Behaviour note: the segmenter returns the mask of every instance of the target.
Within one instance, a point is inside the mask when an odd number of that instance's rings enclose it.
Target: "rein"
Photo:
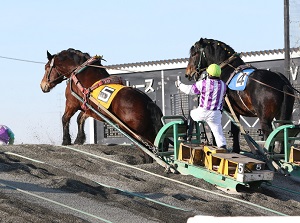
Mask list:
[[[282,93],[292,96],[299,99],[300,97],[298,96],[293,95],[295,94],[289,94],[291,93],[285,92],[283,91],[273,87],[267,84],[260,81],[249,76],[247,77],[250,78],[252,80],[257,82],[258,83],[271,88]],[[298,93],[300,93],[298,90],[293,87],[291,88]]]

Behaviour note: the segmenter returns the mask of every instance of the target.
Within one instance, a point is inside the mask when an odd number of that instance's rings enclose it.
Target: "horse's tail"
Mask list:
[[[281,105],[280,112],[281,113],[276,116],[276,119],[282,120],[282,122],[279,122],[277,127],[286,124],[291,124],[292,120],[292,116],[295,98],[295,89],[290,82],[282,73],[276,72],[274,73],[276,73],[280,76],[284,83],[282,90],[284,95],[283,96],[283,101]],[[276,150],[280,153],[284,153],[284,144],[283,142],[279,142],[277,141],[275,145],[274,151],[275,150]]]
[[[281,78],[285,83],[282,90],[283,90],[284,97],[283,100],[280,113],[279,119],[282,120],[291,121],[293,110],[295,98],[294,93],[294,89],[289,80],[282,74],[278,72],[276,72]]]
[[[291,85],[284,85],[283,87],[284,97],[281,109],[280,119],[283,120],[291,121],[293,111],[294,103],[295,99],[293,87],[292,89]]]
[[[147,107],[151,112],[151,119],[155,136],[156,137],[159,131],[163,126],[162,120],[161,119],[163,115],[163,114],[160,108],[152,101],[150,102],[149,102]],[[163,151],[168,151],[168,149],[170,142],[172,145],[172,141],[169,138],[165,138],[163,144]]]
[[[151,117],[150,117],[151,119],[155,135],[157,135],[157,134],[163,125],[161,119],[161,118],[163,115],[161,109],[152,101],[150,101],[147,106],[147,109],[150,111]]]

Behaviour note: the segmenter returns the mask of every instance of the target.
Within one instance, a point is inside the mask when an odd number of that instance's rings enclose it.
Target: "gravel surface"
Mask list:
[[[162,167],[155,163],[145,164],[142,153],[133,146],[123,145],[92,145],[72,146],[68,148],[75,148],[90,154],[85,154],[59,146],[47,145],[29,145],[0,146],[0,222],[132,222],[187,222],[188,218],[197,215],[222,216],[277,216],[282,214],[292,216],[300,216],[300,184],[298,180],[276,174],[272,186],[264,184],[259,191],[254,191],[243,189],[237,194],[227,194],[201,179],[178,174],[166,173]],[[164,178],[177,180],[202,189],[192,188],[174,181],[170,181]],[[121,165],[108,161],[110,160],[121,162],[129,166]],[[242,202],[232,199],[233,198],[242,199]],[[152,176],[148,171],[158,174]],[[253,207],[249,202],[258,205]],[[146,170],[143,172],[135,168]]]

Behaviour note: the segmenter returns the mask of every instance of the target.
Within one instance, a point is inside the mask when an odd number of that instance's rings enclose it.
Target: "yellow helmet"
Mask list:
[[[206,70],[209,75],[211,76],[220,77],[221,73],[221,69],[219,65],[215,64],[211,64]]]

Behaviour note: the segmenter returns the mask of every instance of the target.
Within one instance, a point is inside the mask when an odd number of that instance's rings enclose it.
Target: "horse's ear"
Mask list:
[[[48,52],[48,51],[47,49],[47,57],[49,61],[54,57]]]
[[[200,38],[199,43],[200,44],[202,45],[203,43],[203,38]]]

